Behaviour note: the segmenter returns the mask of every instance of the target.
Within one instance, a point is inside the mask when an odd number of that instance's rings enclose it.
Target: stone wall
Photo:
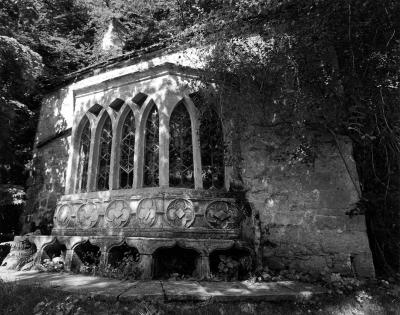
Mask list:
[[[336,141],[331,137],[319,135],[314,154],[310,158],[305,152],[301,142],[293,140],[283,142],[281,137],[277,136],[277,131],[260,125],[252,125],[243,134],[241,144],[242,160],[242,175],[247,193],[247,198],[253,210],[253,221],[255,225],[255,243],[260,261],[266,266],[279,269],[290,268],[299,270],[319,272],[323,270],[363,276],[374,276],[374,269],[366,231],[365,219],[363,215],[350,216],[345,213],[354,208],[359,199],[357,174],[352,154],[352,145],[349,139],[341,138]]]
[[[57,92],[49,95],[44,99],[40,114],[35,143],[33,158],[33,163],[31,175],[28,181],[27,200],[26,206],[22,218],[23,223],[22,234],[35,230],[40,229],[42,233],[49,234],[51,231],[54,213],[57,202],[64,193],[65,187],[65,178],[68,160],[68,154],[71,140],[68,120],[72,119],[72,106],[65,102],[66,89],[62,89]]]

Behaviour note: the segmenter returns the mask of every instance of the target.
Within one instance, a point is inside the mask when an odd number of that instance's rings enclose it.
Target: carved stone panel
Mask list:
[[[207,208],[205,214],[205,218],[209,225],[214,228],[219,229],[226,229],[237,228],[239,223],[239,211],[236,206],[230,203],[223,201],[215,201],[210,204]]]
[[[113,200],[108,206],[105,213],[105,219],[110,226],[115,227],[122,227],[127,224],[130,214],[130,208],[128,204],[124,201],[122,200]]]
[[[78,226],[84,229],[87,229],[93,227],[97,223],[98,219],[98,214],[97,207],[95,203],[88,203],[79,207],[78,211],[77,212],[77,222]]]
[[[137,209],[137,218],[140,225],[141,226],[146,227],[150,227],[154,225],[156,221],[157,217],[157,205],[155,200],[153,199],[143,199],[140,203]]]
[[[55,216],[56,223],[61,227],[67,227],[71,219],[71,207],[68,205],[61,205],[58,209]]]
[[[195,218],[193,206],[191,202],[187,200],[183,199],[176,199],[171,202],[168,207],[166,213],[166,218],[169,223],[174,226],[184,228],[189,228],[192,224]]]

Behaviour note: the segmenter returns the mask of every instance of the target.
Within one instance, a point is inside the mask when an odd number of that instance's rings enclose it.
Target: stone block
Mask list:
[[[332,255],[332,260],[333,264],[331,270],[333,272],[340,273],[344,275],[348,275],[352,276],[353,274],[351,255],[350,253],[337,253]]]
[[[328,257],[322,256],[304,256],[302,257],[294,260],[290,262],[290,267],[291,269],[304,271],[306,272],[317,273],[323,270],[327,267],[329,267],[329,259],[326,258]]]
[[[344,231],[339,229],[337,230],[325,230],[321,231],[321,244],[322,248],[325,253],[360,253],[364,252],[369,251],[369,243],[367,235],[365,232],[351,231]]]
[[[164,301],[164,291],[162,285],[160,281],[140,281],[137,285],[135,284],[130,287],[130,288],[120,295],[118,299],[123,302],[124,301],[128,301],[135,300],[140,301],[144,300],[155,301]]]
[[[375,276],[375,270],[374,268],[372,255],[370,251],[367,251],[367,252],[355,254],[353,258],[353,265],[355,272],[358,277],[365,278],[374,278]]]

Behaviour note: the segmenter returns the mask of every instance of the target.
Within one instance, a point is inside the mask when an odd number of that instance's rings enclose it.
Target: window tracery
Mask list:
[[[109,184],[110,166],[111,156],[112,134],[112,125],[110,117],[107,114],[107,116],[100,134],[99,161],[99,165],[97,177],[97,190],[105,190],[109,189]]]
[[[80,138],[79,149],[79,156],[77,176],[76,189],[77,192],[86,192],[87,190],[88,175],[89,157],[91,138],[90,122],[85,115],[82,122],[83,126]]]
[[[75,192],[87,192],[89,184],[92,189],[100,191],[110,189],[110,183],[114,183],[112,189],[129,189],[134,187],[134,183],[142,183],[139,187],[156,187],[160,184],[159,180],[160,172],[159,165],[163,165],[160,161],[169,161],[169,175],[165,170],[161,170],[163,180],[169,179],[169,187],[216,189],[224,189],[224,147],[222,123],[213,106],[196,96],[195,100],[191,94],[193,103],[182,100],[178,103],[170,115],[169,124],[169,137],[160,137],[159,133],[161,128],[158,109],[155,103],[151,101],[148,114],[140,117],[145,120],[139,136],[144,138],[140,140],[144,145],[141,157],[136,156],[135,144],[136,124],[134,112],[130,109],[128,113],[122,112],[117,115],[126,113],[125,119],[120,120],[120,131],[118,138],[113,139],[113,131],[111,117],[106,114],[103,121],[99,123],[100,131],[96,131],[99,137],[94,148],[96,162],[93,164],[94,172],[90,172],[89,156],[91,143],[91,129],[88,117],[84,117],[78,147],[79,156],[76,171]],[[115,167],[111,165],[112,148],[120,151],[115,154]],[[93,187],[87,175],[94,174]],[[164,145],[169,145],[169,150],[159,151]],[[140,170],[136,170],[135,160],[139,162]],[[192,134],[192,128],[196,129],[196,133]],[[111,173],[111,166],[115,172]],[[117,178],[109,178],[113,175]],[[137,180],[136,176],[141,176]]]
[[[157,108],[155,104],[151,108],[146,122],[145,137],[145,146],[144,169],[144,186],[151,187],[158,186],[159,182],[159,117]]]
[[[209,105],[205,105],[200,108],[201,112],[200,127],[200,139],[201,149],[202,171],[203,189],[222,189],[224,186],[224,150],[223,133],[221,121],[214,109]]]
[[[120,181],[119,186],[121,189],[125,189],[132,188],[134,173],[134,164],[135,142],[135,118],[132,111],[129,111],[129,113],[126,117],[123,124],[122,129],[121,141],[120,146],[120,157],[119,168],[120,174],[119,179]]]
[[[184,104],[180,102],[173,111],[170,120],[170,132],[169,155],[170,166],[169,173],[169,183],[170,187],[181,187],[194,188],[193,155],[191,125],[190,116]]]

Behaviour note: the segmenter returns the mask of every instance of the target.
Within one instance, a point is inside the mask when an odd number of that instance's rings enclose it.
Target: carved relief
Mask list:
[[[227,229],[234,228],[238,227],[239,219],[239,211],[236,206],[227,202],[221,201],[217,201],[212,203],[208,206],[206,210],[205,215],[206,220],[211,227],[219,229]]]
[[[172,225],[177,226],[175,227],[189,228],[193,222],[195,218],[195,216],[192,204],[188,200],[182,199],[173,200],[169,205],[167,209],[166,216],[167,221]]]
[[[59,207],[57,212],[55,216],[56,221],[60,227],[67,227],[71,219],[71,210],[70,206],[67,205],[63,205]]]
[[[137,210],[137,215],[138,221],[140,225],[146,227],[150,227],[154,225],[156,221],[157,217],[157,206],[155,200],[151,199],[143,199],[140,203]]]
[[[114,227],[122,227],[128,222],[130,214],[130,209],[126,202],[122,200],[113,200],[108,206],[105,214],[105,218],[106,220],[109,224],[110,225]]]
[[[97,207],[95,203],[88,203],[79,207],[78,211],[77,212],[77,222],[80,228],[87,229],[92,227],[96,224],[98,220],[98,216]]]

